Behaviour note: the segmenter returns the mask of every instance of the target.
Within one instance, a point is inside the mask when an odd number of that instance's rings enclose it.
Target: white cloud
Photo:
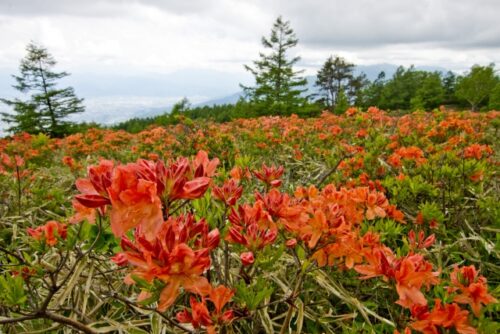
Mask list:
[[[235,73],[244,71],[242,66],[257,58],[261,50],[260,37],[268,34],[273,20],[280,14],[289,19],[300,40],[296,53],[302,56],[302,66],[311,71],[319,66],[331,54],[339,54],[358,64],[388,63],[443,66],[450,69],[463,70],[475,63],[500,62],[500,25],[496,24],[500,2],[493,0],[470,1],[466,0],[382,0],[378,1],[360,0],[290,0],[286,1],[272,0],[177,0],[1,0],[0,5],[0,68],[15,69],[19,61],[24,55],[24,47],[32,39],[46,46],[59,62],[60,68],[68,71],[109,72],[162,73],[191,68],[215,69]]]

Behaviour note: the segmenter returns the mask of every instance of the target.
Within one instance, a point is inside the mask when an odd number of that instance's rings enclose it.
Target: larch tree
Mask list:
[[[348,88],[349,84],[354,77],[353,75],[354,65],[348,62],[343,58],[336,56],[334,59],[331,55],[325,62],[322,67],[318,72],[315,85],[319,88],[323,102],[328,109],[333,110],[335,109],[340,100],[342,100],[342,104],[345,104],[346,97],[347,93],[346,89]]]
[[[32,42],[26,48],[27,54],[20,64],[20,75],[12,75],[16,82],[12,87],[25,95],[26,99],[0,99],[5,104],[12,107],[13,111],[2,113],[2,120],[11,125],[7,130],[11,132],[45,133],[54,136],[64,136],[68,131],[69,123],[66,118],[71,114],[83,112],[84,108],[82,104],[83,99],[77,98],[72,87],[62,88],[57,88],[57,81],[69,75],[67,72],[56,72],[52,70],[57,63],[45,48]]]
[[[254,66],[245,65],[245,69],[254,75],[255,79],[255,87],[249,87],[241,85],[247,98],[259,108],[261,114],[269,114],[286,115],[296,111],[300,107],[307,103],[308,98],[303,94],[308,90],[304,88],[307,83],[306,79],[299,76],[303,71],[295,71],[294,66],[300,59],[300,57],[289,57],[289,50],[297,45],[298,40],[288,21],[284,21],[280,16],[274,23],[269,38],[263,37],[261,42],[265,48],[271,51],[268,53],[260,53],[260,59],[253,62]]]

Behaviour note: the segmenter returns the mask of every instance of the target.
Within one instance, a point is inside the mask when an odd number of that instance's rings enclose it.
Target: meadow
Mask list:
[[[499,333],[500,261],[500,195],[498,177],[500,112],[456,112],[443,109],[396,116],[371,106],[366,112],[350,107],[342,116],[324,112],[317,118],[264,117],[217,123],[180,117],[177,125],[154,127],[135,134],[117,130],[97,129],[53,139],[45,135],[18,134],[0,141],[0,333],[347,333]]]

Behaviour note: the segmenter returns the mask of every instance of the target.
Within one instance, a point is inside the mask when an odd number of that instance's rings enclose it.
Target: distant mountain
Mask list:
[[[60,82],[61,87],[72,86],[77,96],[83,98],[86,110],[83,114],[72,115],[71,119],[75,121],[92,121],[104,124],[112,124],[136,117],[149,117],[168,112],[175,103],[186,97],[194,104],[209,100],[216,97],[225,96],[236,89],[239,83],[249,83],[251,77],[245,73],[229,73],[221,71],[206,69],[193,69],[191,70],[181,70],[166,74],[158,73],[135,74],[119,73],[92,73],[80,71],[72,73]],[[19,73],[17,69],[10,69],[0,68],[0,97],[9,99],[22,96],[10,86],[15,82],[11,75]],[[9,111],[8,107],[0,103],[0,112]],[[0,136],[5,125],[0,120]]]
[[[165,74],[159,73],[136,74],[132,73],[92,73],[84,71],[76,71],[62,80],[61,86],[72,86],[78,96],[83,98],[86,109],[85,113],[72,116],[73,121],[92,121],[104,124],[111,124],[137,117],[151,117],[170,111],[171,107],[186,96],[194,106],[206,106],[236,103],[243,93],[237,91],[239,84],[252,85],[253,78],[247,73],[229,73],[217,70],[203,69],[193,69],[189,70],[181,70]],[[395,72],[398,66],[391,64],[379,64],[375,65],[360,65],[355,68],[355,75],[364,72],[369,80],[374,80],[382,70],[386,73],[386,78],[390,78]],[[15,82],[10,75],[18,73],[18,69],[10,69],[0,68],[0,97],[11,98],[20,95],[10,86]],[[315,76],[307,76],[309,95],[318,91],[314,85]],[[446,72],[444,68],[425,66],[421,66],[416,69]],[[9,110],[6,106],[0,103],[0,112]],[[0,120],[0,135],[4,126]]]
[[[239,99],[243,96],[243,92],[238,92],[223,97],[210,100],[199,103],[194,105],[196,107],[200,107],[216,105],[233,104],[237,103]]]

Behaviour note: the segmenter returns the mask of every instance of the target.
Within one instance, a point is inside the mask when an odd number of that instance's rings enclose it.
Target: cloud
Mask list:
[[[87,69],[91,71],[126,71],[167,72],[185,68],[203,68],[242,73],[243,66],[259,56],[261,36],[268,35],[274,19],[279,15],[290,21],[300,41],[294,53],[302,55],[301,65],[305,68],[317,67],[331,54],[339,54],[359,63],[391,62],[407,65],[412,63],[436,65],[454,69],[464,69],[475,63],[500,62],[500,27],[497,23],[497,15],[500,11],[500,0],[381,0],[377,1],[367,0],[188,0],[1,0],[0,5],[0,44],[0,67],[13,68],[24,54],[24,47],[31,39],[46,45],[63,67],[73,72]]]

